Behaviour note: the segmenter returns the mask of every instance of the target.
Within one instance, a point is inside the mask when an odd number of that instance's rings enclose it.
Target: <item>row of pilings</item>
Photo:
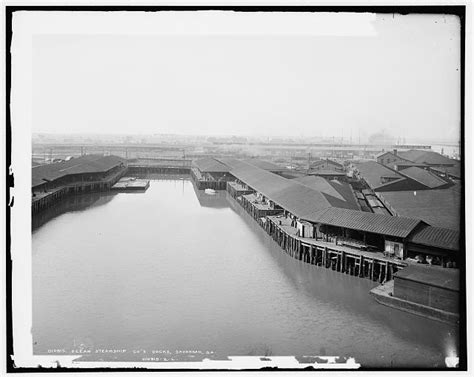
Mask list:
[[[232,189],[228,186],[227,190],[231,197],[246,211],[248,215],[258,223],[265,231],[279,246],[283,252],[296,259],[306,263],[327,268],[339,272],[368,279],[382,283],[392,279],[395,272],[405,266],[405,263],[380,256],[370,252],[362,252],[358,250],[354,250],[327,242],[323,242],[312,239],[304,239],[296,235],[296,228],[293,235],[289,230],[283,229],[277,222],[278,217],[259,211],[259,216],[255,216],[256,212],[252,207],[252,204],[245,200]]]
[[[191,171],[190,167],[170,166],[131,165],[125,167],[118,172],[106,177],[99,181],[83,181],[70,183],[48,191],[47,195],[32,198],[32,215],[54,206],[64,198],[70,196],[94,192],[109,191],[114,184],[122,177],[126,175],[136,176],[146,174],[183,175],[188,175]],[[226,189],[224,187],[220,189]]]
[[[197,168],[193,167],[190,170],[191,177],[195,184],[198,190],[212,189],[215,190],[226,190],[227,185],[227,181],[225,180],[206,179],[199,171]]]
[[[105,191],[109,191],[114,184],[124,175],[127,173],[127,167],[123,167],[123,168],[100,180],[88,181],[87,180],[67,183],[50,190],[44,195],[37,193],[32,199],[32,215],[33,215],[56,205],[65,197],[89,193]]]

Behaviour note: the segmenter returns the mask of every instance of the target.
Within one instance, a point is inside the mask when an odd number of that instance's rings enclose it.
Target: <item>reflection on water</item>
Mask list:
[[[212,197],[196,190],[188,180],[152,181],[147,192],[135,195],[119,194],[102,196],[81,208],[78,204],[35,230],[33,237],[33,333],[35,354],[47,354],[50,349],[63,349],[69,352],[82,344],[89,349],[123,349],[124,353],[89,354],[84,357],[91,360],[106,359],[135,360],[150,356],[153,350],[174,352],[181,350],[209,351],[216,357],[228,355],[330,355],[353,356],[365,366],[412,366],[443,367],[448,347],[456,346],[457,332],[453,327],[379,305],[368,294],[373,282],[303,263],[287,256],[237,204],[223,193]],[[193,355],[194,360],[202,358],[202,353]]]
[[[112,200],[114,194],[106,193],[88,193],[90,194],[85,194],[73,196],[67,196],[61,199],[57,204],[45,211],[39,212],[32,217],[32,228],[33,232],[44,224],[61,215],[68,212],[82,211],[90,207],[103,205]]]

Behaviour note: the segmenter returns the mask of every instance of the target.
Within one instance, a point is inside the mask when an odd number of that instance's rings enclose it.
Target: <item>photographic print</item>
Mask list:
[[[7,366],[9,372],[172,370],[186,371],[281,370],[465,371],[467,367],[466,292],[464,95],[465,43],[465,6],[163,6],[65,6],[6,7],[7,179],[11,186],[7,211]]]

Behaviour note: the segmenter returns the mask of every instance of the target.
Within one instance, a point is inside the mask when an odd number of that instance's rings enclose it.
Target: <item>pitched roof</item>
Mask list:
[[[390,155],[397,158],[397,160],[401,161],[400,160],[409,162],[411,161],[407,160],[401,156],[400,155],[398,151],[396,152],[398,153],[394,153],[394,151],[384,151],[386,152],[382,152],[376,155],[376,159],[378,159],[383,156],[388,155]]]
[[[459,161],[455,161],[457,162],[452,166],[446,167],[431,167],[432,170],[442,174],[446,173],[450,176],[459,179],[461,178],[461,164]]]
[[[431,165],[446,164],[451,164],[456,160],[452,160],[438,153],[433,151],[421,150],[409,150],[407,151],[402,151],[398,152],[401,157],[414,162],[418,163],[422,163]]]
[[[327,194],[342,200],[346,200],[329,182],[329,181],[322,177],[314,176],[305,176],[292,179],[306,186]]]
[[[395,210],[398,215],[420,219],[433,226],[459,230],[460,225],[461,211],[461,193],[456,186],[450,188],[435,190],[407,191],[391,191],[379,193],[389,204],[391,208]]]
[[[427,170],[417,167],[412,166],[408,168],[401,171],[401,174],[406,176],[430,188],[436,188],[450,184],[437,175]]]
[[[382,181],[382,178],[387,178],[399,181],[407,179],[397,172],[375,161],[368,161],[363,163],[356,165],[358,170],[360,174],[371,188],[376,189],[387,184]]]
[[[254,166],[258,167],[264,170],[275,172],[285,171],[289,170],[286,168],[270,162],[255,158],[252,158],[248,159],[243,159],[242,161]]]
[[[316,211],[334,206],[344,208],[353,208],[352,204],[308,187],[296,181],[285,178],[252,165],[241,162],[241,164],[235,164],[236,167],[231,170],[231,174],[268,198],[283,208],[300,217],[307,215]]]
[[[422,223],[420,220],[401,217],[395,217],[378,214],[331,207],[325,210],[317,212],[303,218],[312,222],[336,226],[367,232],[403,238],[407,237],[418,225]]]
[[[193,161],[193,165],[195,166],[202,172],[216,173],[220,172],[225,173],[230,171],[230,168],[226,165],[214,158],[204,158]]]
[[[418,225],[423,224],[421,220],[370,213],[354,210],[352,204],[344,201],[339,198],[306,186],[295,179],[290,180],[241,161],[231,161],[235,167],[230,171],[233,175],[283,208],[291,212],[304,220],[368,232],[404,238],[408,236]],[[335,190],[337,186],[332,186]]]
[[[416,231],[410,236],[409,241],[413,243],[450,250],[457,251],[460,249],[460,232],[456,230],[430,226],[425,226]]]
[[[343,169],[343,165],[335,161],[328,159],[318,159],[320,160],[313,161],[310,166],[311,169],[321,169],[332,170],[334,167],[337,168]]]
[[[62,162],[35,166],[32,169],[32,187],[40,185],[48,181],[52,181],[67,175],[105,172],[124,162],[124,159],[117,156],[87,155]]]
[[[299,183],[331,196],[338,199],[343,200],[350,205],[354,209],[359,209],[356,199],[350,185],[346,183],[335,180],[328,180],[322,177],[316,176],[307,176],[295,178],[292,180],[300,182]]]
[[[323,176],[345,176],[346,174],[345,172],[337,170],[325,169],[317,169],[313,170],[311,170],[307,173],[310,175]]]
[[[437,266],[427,265],[410,265],[395,273],[395,278],[400,278],[447,289],[457,291],[459,290],[459,279],[460,277],[458,269],[450,268],[445,268]]]

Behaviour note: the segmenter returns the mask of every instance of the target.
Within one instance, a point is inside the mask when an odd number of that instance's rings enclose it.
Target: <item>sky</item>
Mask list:
[[[31,61],[32,71],[32,131],[36,133],[113,133],[150,134],[165,133],[211,135],[255,135],[345,137],[364,137],[383,131],[390,135],[410,140],[424,138],[457,142],[460,130],[460,23],[455,16],[435,15],[283,13],[187,12],[129,13],[66,13],[25,18],[15,26],[19,29],[32,27]]]

